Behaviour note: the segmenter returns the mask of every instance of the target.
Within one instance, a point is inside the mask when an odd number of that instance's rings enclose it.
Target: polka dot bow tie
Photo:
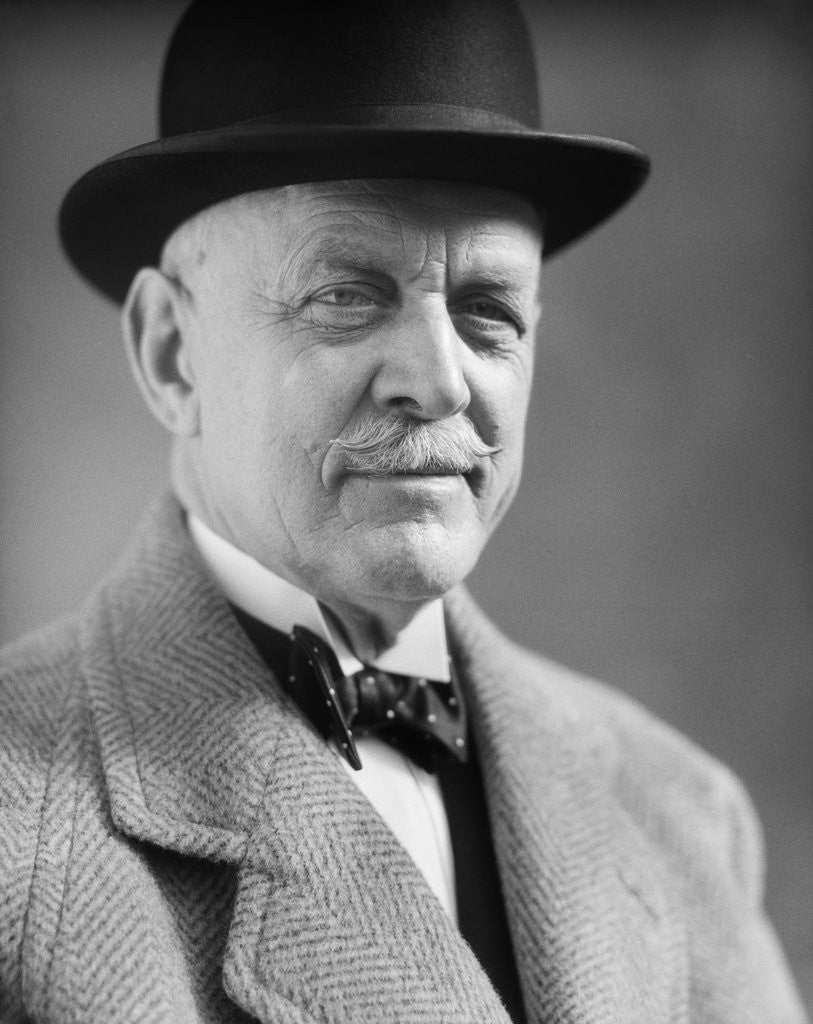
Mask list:
[[[371,667],[351,676],[342,676],[333,650],[319,637],[304,627],[297,626],[293,629],[287,689],[323,736],[332,735],[348,762],[357,770],[362,767],[355,741],[361,735],[375,736],[401,750],[420,766],[432,772],[440,759],[465,762],[467,753],[466,713],[459,685],[452,671],[450,682],[436,682],[422,678],[393,674]]]

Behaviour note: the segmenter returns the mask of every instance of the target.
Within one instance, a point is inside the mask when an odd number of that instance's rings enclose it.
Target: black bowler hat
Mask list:
[[[646,156],[628,143],[594,137],[543,133],[540,126],[536,72],[528,31],[514,0],[337,0],[325,5],[309,0],[197,0],[183,16],[168,49],[161,88],[160,139],[116,155],[86,173],[68,192],[60,211],[60,232],[68,257],[86,278],[113,299],[121,302],[138,267],[157,264],[163,243],[177,226],[200,210],[238,194],[286,184],[360,178],[391,178],[453,180],[505,188],[527,195],[545,213],[544,255],[549,256],[611,215],[639,189],[649,170]]]

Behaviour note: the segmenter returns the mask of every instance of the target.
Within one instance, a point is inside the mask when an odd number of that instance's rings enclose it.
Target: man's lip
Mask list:
[[[416,470],[418,469],[392,473],[395,476],[448,476],[465,475],[465,472],[459,469],[433,470]]]
[[[395,472],[389,473],[371,472],[362,468],[347,467],[347,472],[352,475],[356,475],[368,477],[373,479],[378,478],[384,479],[388,478],[411,477],[445,477],[460,476],[465,477],[469,476],[472,471],[468,470],[454,469],[440,470],[415,470]]]
[[[479,496],[483,488],[484,482],[484,474],[481,466],[476,466],[469,470],[456,470],[425,472],[418,471],[403,473],[372,474],[360,468],[356,469],[346,467],[345,472],[346,476],[370,481],[370,483],[391,481],[393,486],[397,486],[398,481],[402,481],[405,487],[409,481],[416,481],[425,480],[428,486],[431,480],[450,482],[455,479],[461,480],[471,491],[475,496]]]

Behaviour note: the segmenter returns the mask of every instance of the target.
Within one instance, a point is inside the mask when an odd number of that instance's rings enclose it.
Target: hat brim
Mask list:
[[[157,265],[164,242],[182,222],[207,207],[240,194],[287,184],[362,178],[450,180],[502,188],[526,195],[545,215],[543,255],[547,258],[601,223],[623,205],[642,185],[649,171],[649,159],[634,146],[616,140],[528,131],[483,131],[328,125],[259,125],[247,124],[164,139],[123,152],[90,170],[69,190],[60,210],[60,235],[67,255],[82,275],[115,302],[123,301],[135,272],[142,266]]]

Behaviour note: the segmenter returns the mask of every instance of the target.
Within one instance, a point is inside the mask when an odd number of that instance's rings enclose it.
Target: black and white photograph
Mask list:
[[[602,0],[301,0],[0,0],[0,1024],[809,1024],[813,1001],[813,199],[813,8],[802,0]]]

